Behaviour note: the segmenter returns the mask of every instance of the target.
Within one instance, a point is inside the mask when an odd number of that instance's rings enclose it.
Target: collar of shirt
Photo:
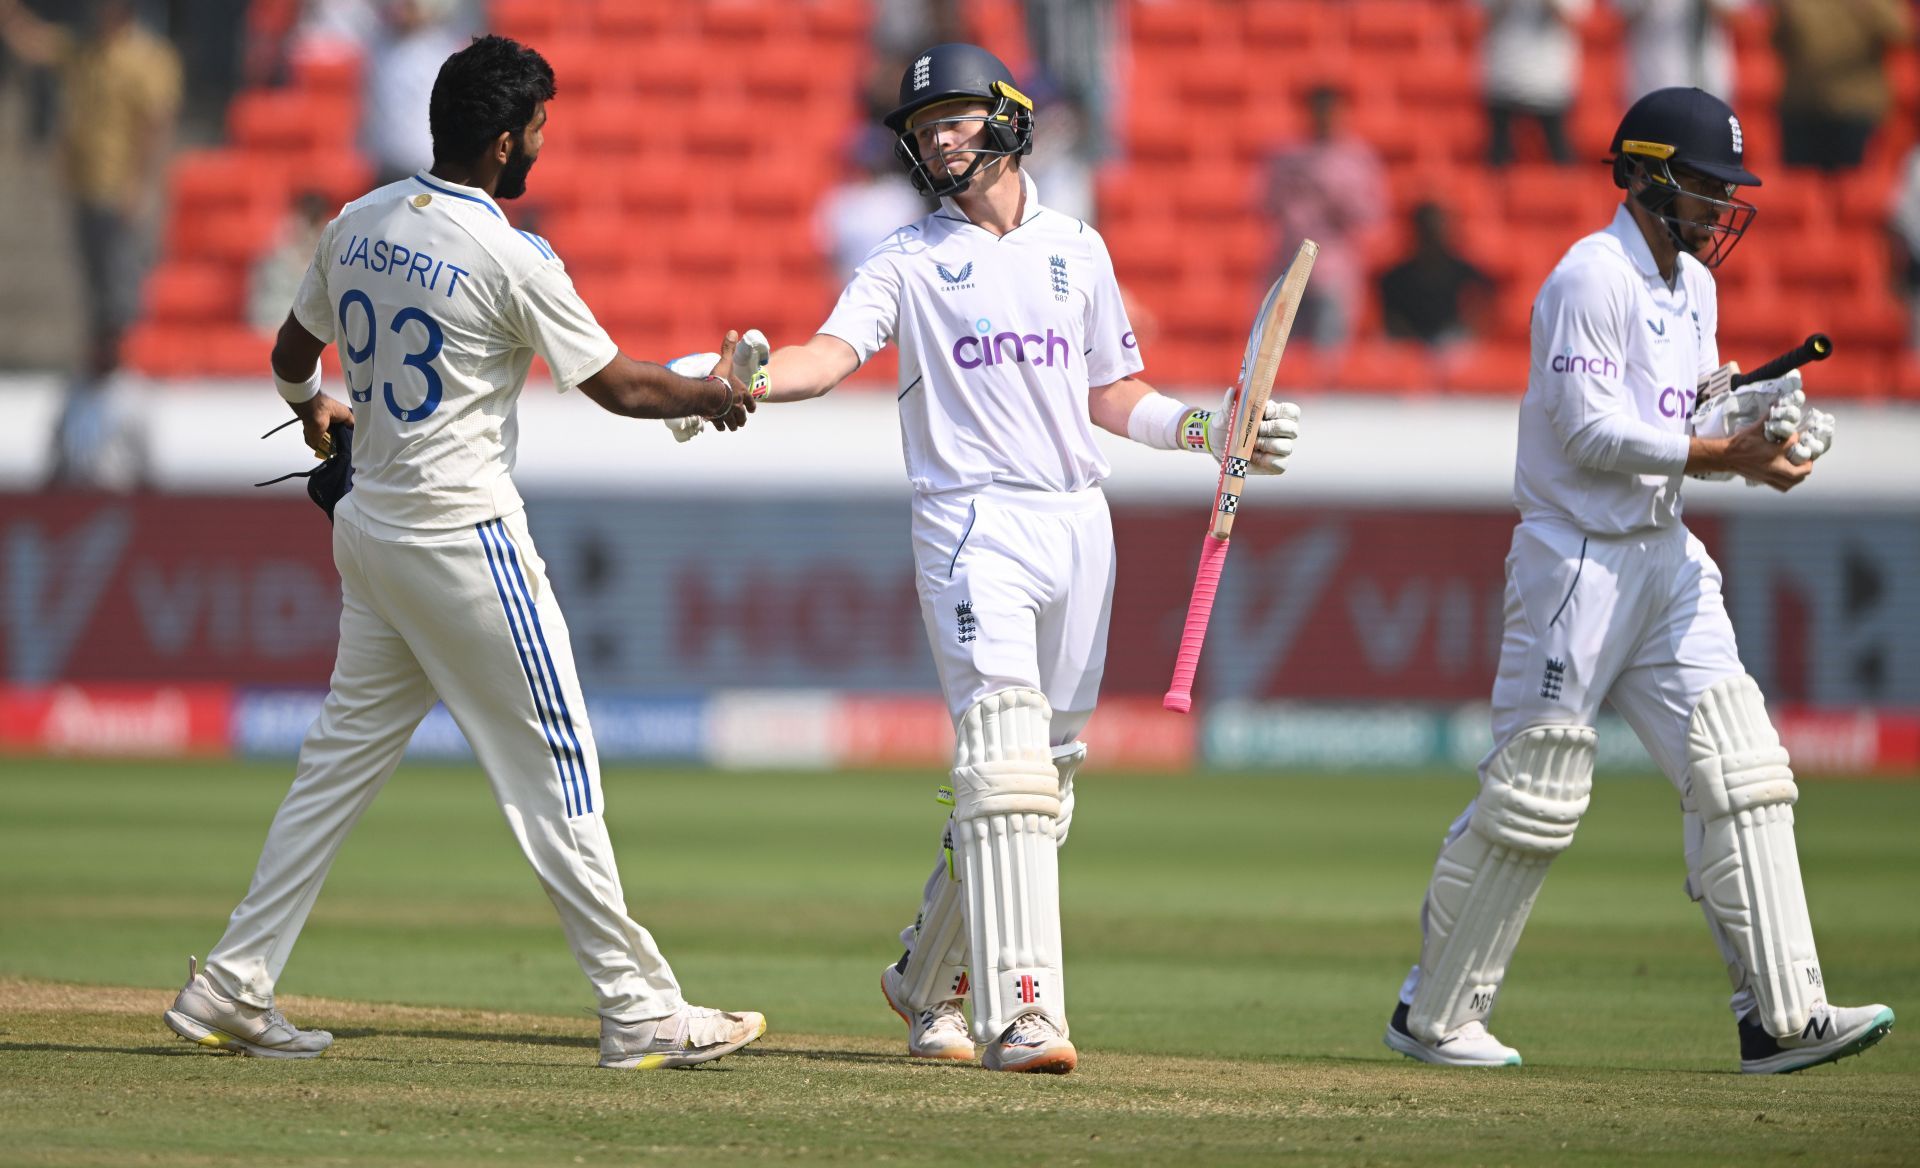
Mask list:
[[[1613,220],[1605,230],[1619,240],[1627,256],[1642,275],[1649,280],[1666,284],[1639,224],[1623,202],[1617,209]],[[1678,274],[1678,260],[1676,256],[1676,277]]]
[[[462,185],[433,175],[426,169],[415,173],[412,180],[418,185],[436,193],[477,203],[488,209],[492,214],[504,221],[506,217],[492,197],[479,188]]]
[[[1023,168],[1020,172],[1024,193],[1024,198],[1019,225],[1024,225],[1043,209],[1039,203],[1036,186],[1030,174]],[[939,201],[942,212],[949,217],[972,223],[971,219],[962,211],[952,196],[946,196]]]

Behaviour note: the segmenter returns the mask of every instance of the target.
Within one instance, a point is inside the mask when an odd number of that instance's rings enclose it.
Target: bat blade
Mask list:
[[[1182,713],[1190,712],[1193,686],[1244,483],[1262,419],[1318,248],[1310,239],[1301,244],[1286,273],[1268,290],[1254,321],[1237,378],[1220,479],[1216,491],[1209,532],[1205,537],[1170,687],[1163,699],[1163,707]]]
[[[1237,381],[1225,455],[1214,508],[1212,534],[1217,540],[1229,538],[1260,425],[1295,318],[1319,249],[1314,241],[1302,241],[1286,272],[1269,290],[1253,323]]]

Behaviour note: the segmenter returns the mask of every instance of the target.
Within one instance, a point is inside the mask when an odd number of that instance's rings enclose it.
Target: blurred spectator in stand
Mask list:
[[[1749,0],[1611,0],[1626,22],[1626,42],[1623,108],[1655,89],[1671,87],[1697,87],[1733,103],[1733,54],[1731,38],[1726,26],[1729,17],[1749,7]]]
[[[1892,279],[1895,295],[1907,305],[1909,316],[1909,345],[1920,353],[1920,146],[1915,146],[1905,157],[1895,192],[1888,225],[1892,243]]]
[[[1079,124],[1079,154],[1091,165],[1107,157],[1112,148],[1111,129],[1119,112],[1114,108],[1119,87],[1114,87],[1115,3],[1111,0],[1025,0],[1026,31],[1037,74],[1048,78],[1052,87],[1074,107]],[[1042,186],[1042,196],[1050,207],[1060,207],[1056,193]]]
[[[366,46],[361,117],[361,146],[375,166],[377,185],[400,180],[432,165],[433,158],[427,110],[433,84],[445,59],[466,45],[467,38],[458,26],[456,6],[449,0],[386,0],[382,7],[382,23]]]
[[[149,461],[146,434],[139,412],[143,391],[118,369],[118,347],[114,337],[95,336],[85,367],[69,386],[54,430],[48,488],[129,492],[149,480]]]
[[[1335,88],[1320,85],[1306,96],[1311,128],[1308,140],[1279,147],[1267,163],[1263,204],[1278,229],[1280,249],[1275,258],[1274,272],[1283,271],[1301,240],[1311,238],[1320,245],[1319,255],[1297,315],[1294,335],[1321,349],[1338,350],[1350,337],[1364,285],[1364,237],[1383,219],[1387,180],[1374,148],[1346,131],[1343,122],[1344,96]]]
[[[1021,165],[1032,176],[1045,207],[1093,225],[1097,214],[1094,184],[1095,161],[1084,111],[1070,95],[1054,92],[1047,86],[1039,86],[1032,96],[1036,104],[1032,154]]]
[[[1564,120],[1579,86],[1581,44],[1576,22],[1588,15],[1592,0],[1479,0],[1489,13],[1483,49],[1484,94],[1489,120],[1488,164],[1499,169],[1515,158],[1512,135],[1515,120],[1524,118],[1540,125],[1548,156],[1554,163],[1564,165],[1572,161]]]
[[[87,300],[89,352],[114,351],[136,312],[148,262],[150,226],[162,192],[181,98],[182,80],[179,56],[167,42],[138,25],[129,0],[88,0],[78,35],[34,17],[15,0],[0,0],[0,38],[22,62],[58,68],[62,105],[60,145],[64,186],[70,199]]]
[[[1892,102],[1884,61],[1888,49],[1909,42],[1913,28],[1907,0],[1775,0],[1774,43],[1780,57],[1784,75],[1780,107],[1783,160],[1788,164],[1832,171],[1860,166],[1868,143]]]
[[[0,84],[14,76],[19,76],[26,104],[26,128],[28,141],[37,147],[44,147],[53,141],[58,122],[58,77],[53,70],[33,62],[16,60],[8,52],[0,51]],[[75,14],[68,10],[72,0],[21,0],[22,6],[32,15],[48,23],[70,27],[75,23]],[[4,50],[5,42],[0,40],[0,50]]]
[[[333,216],[335,206],[322,194],[309,190],[296,196],[288,216],[279,229],[275,244],[253,262],[249,275],[246,310],[248,321],[256,331],[266,335],[276,332],[291,309],[299,286],[313,260],[321,232]]]
[[[901,164],[895,159],[893,135],[872,124],[857,131],[845,154],[846,174],[842,182],[824,195],[815,216],[816,236],[840,279],[848,280],[875,244],[928,213],[932,206],[914,191]]]
[[[876,58],[902,62],[931,45],[967,39],[958,0],[874,0],[869,38]],[[898,81],[901,70],[896,70],[888,94],[890,101],[883,113],[888,112],[898,104]]]
[[[1454,248],[1448,213],[1437,203],[1423,202],[1414,208],[1411,217],[1415,238],[1412,253],[1381,276],[1379,286],[1385,329],[1390,337],[1423,341],[1430,345],[1446,345],[1470,337],[1493,285],[1491,278]]]

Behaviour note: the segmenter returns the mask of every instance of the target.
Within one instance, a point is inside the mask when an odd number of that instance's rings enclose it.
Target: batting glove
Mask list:
[[[765,368],[770,358],[770,346],[764,334],[759,329],[748,329],[742,336],[733,353],[733,367],[735,378],[749,387],[749,395],[757,401],[766,398],[770,382]]]
[[[1797,465],[1813,462],[1823,456],[1831,447],[1836,422],[1832,415],[1814,408],[1807,408],[1797,433],[1793,437],[1787,452],[1788,460]]]
[[[1262,414],[1248,469],[1253,474],[1283,474],[1299,434],[1299,409],[1297,404],[1269,399]],[[1229,445],[1227,430],[1231,422],[1234,392],[1230,387],[1218,411],[1195,411],[1189,415],[1184,428],[1187,445],[1202,449],[1222,460]]]
[[[682,376],[699,379],[710,375],[718,365],[719,355],[716,351],[684,355],[666,363],[665,367],[671,371]],[[664,424],[672,433],[677,442],[684,443],[701,433],[705,424],[704,419],[697,416],[664,419]]]

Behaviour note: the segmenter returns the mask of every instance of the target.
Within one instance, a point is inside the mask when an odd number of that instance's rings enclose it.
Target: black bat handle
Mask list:
[[[1737,389],[1746,384],[1775,379],[1805,364],[1826,359],[1834,351],[1830,337],[1823,333],[1813,333],[1800,346],[1752,370],[1734,375],[1731,381],[1731,388]]]

